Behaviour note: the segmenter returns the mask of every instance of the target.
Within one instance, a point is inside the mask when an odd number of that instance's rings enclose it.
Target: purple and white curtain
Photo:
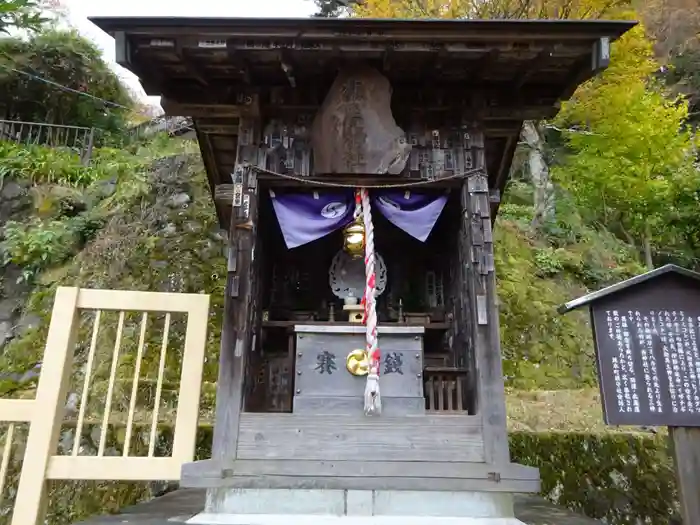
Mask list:
[[[306,193],[285,193],[269,191],[272,201],[287,247],[291,249],[319,239],[352,222],[355,205],[354,191],[350,190]],[[393,224],[418,240],[425,242],[431,232],[447,201],[447,194],[432,194],[402,190],[377,190],[370,193],[372,207],[374,212],[379,212]]]

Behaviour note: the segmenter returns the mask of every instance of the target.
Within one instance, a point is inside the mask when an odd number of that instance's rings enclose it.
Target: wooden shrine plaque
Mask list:
[[[364,326],[352,327],[337,327],[346,333],[333,333],[333,327],[323,326],[324,331],[296,333],[294,412],[333,413],[363,413],[366,376],[354,376],[346,369],[346,359],[349,353],[356,349],[363,349],[365,345]],[[423,363],[422,336],[414,333],[379,333],[379,342],[381,350],[380,388],[384,413],[391,415],[403,415],[409,413],[423,413],[425,406],[422,371]]]
[[[700,288],[677,276],[670,274],[592,304],[591,308],[605,420],[607,424],[684,427],[700,427]]]

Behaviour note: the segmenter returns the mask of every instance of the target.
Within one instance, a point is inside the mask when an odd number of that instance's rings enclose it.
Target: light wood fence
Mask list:
[[[39,525],[44,523],[48,480],[113,480],[118,481],[179,480],[181,465],[192,460],[194,455],[208,320],[209,296],[201,294],[181,294],[85,289],[62,287],[56,293],[35,399],[0,399],[0,423],[5,423],[4,443],[0,442],[0,499],[5,491],[13,453],[24,455],[14,501],[11,525]],[[161,416],[164,379],[169,351],[178,353],[175,359],[181,366],[178,391],[174,398],[174,425],[172,449],[164,458],[156,455],[157,427]],[[153,374],[156,378],[154,399],[150,403],[150,424],[145,424],[147,447],[138,447],[133,437],[135,427],[144,428],[144,413],[137,408],[138,390],[149,355],[153,357]],[[95,432],[96,448],[88,455],[81,441],[87,421],[95,421],[95,403],[90,401],[94,388],[95,371],[100,367],[106,372],[104,403],[100,402],[101,422],[99,433]],[[115,410],[117,390],[124,391],[120,401],[125,407],[125,432],[120,453],[107,446],[110,418]],[[73,411],[77,418],[72,446],[62,455],[58,452],[66,411]],[[82,370],[75,393],[70,394],[74,365],[79,359]],[[101,335],[101,323],[107,314],[117,319],[110,327],[107,339]],[[154,344],[147,330],[157,324],[162,327],[160,344]],[[173,316],[182,316],[182,338],[174,337]],[[129,362],[129,377],[123,379],[123,362]],[[129,329],[134,333],[133,341],[124,348]],[[127,317],[136,320],[137,327],[127,327]],[[29,428],[25,433],[17,430],[23,423]],[[24,434],[27,441],[18,444]]]

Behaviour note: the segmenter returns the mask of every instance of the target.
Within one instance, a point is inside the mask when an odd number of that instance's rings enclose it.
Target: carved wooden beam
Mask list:
[[[254,89],[248,86],[227,84],[222,82],[212,83],[205,92],[196,83],[172,85],[163,95],[174,101],[186,101],[191,104],[227,104],[250,105],[257,95],[261,105],[273,109],[293,109],[297,111],[306,108],[312,110],[320,106],[331,83],[329,78],[328,85],[303,83],[297,83],[296,89],[286,85],[268,86],[264,88]],[[457,106],[503,106],[512,108],[518,105],[513,100],[513,84],[509,82],[489,85],[482,83],[465,84],[461,81],[442,85],[415,83],[392,83],[394,105],[400,106],[409,106],[420,107],[421,111],[435,109],[452,109]],[[558,89],[549,84],[529,84],[520,90],[519,95],[524,105],[552,105],[559,97]]]
[[[167,115],[178,116],[220,118],[238,118],[246,116],[251,117],[255,117],[259,115],[260,109],[257,96],[253,95],[245,99],[243,103],[235,104],[228,103],[200,102],[181,103],[176,99],[164,96],[161,99],[161,105]]]
[[[134,55],[133,47],[129,36],[123,31],[119,31],[114,34],[115,42],[115,61],[121,66],[129,70],[139,77],[142,86],[147,95],[151,96],[160,94],[160,82],[154,80],[152,76],[153,71],[148,71],[138,59]]]
[[[289,53],[284,50],[281,50],[277,53],[280,65],[280,66],[286,77],[289,83],[290,88],[297,88],[297,81],[295,77],[294,69],[295,69],[291,58]]]
[[[179,42],[176,43],[175,52],[182,64],[186,67],[189,74],[203,86],[209,87],[209,81],[206,77],[206,74],[202,70],[198,64],[196,64],[189,58],[187,49],[183,48]]]
[[[195,122],[202,133],[213,135],[233,135],[237,134],[239,125],[239,119],[237,118],[224,119],[212,118],[195,118]]]
[[[532,78],[536,74],[550,61],[553,55],[552,48],[547,47],[538,53],[535,58],[525,64],[518,73],[513,83],[513,92],[520,91],[524,84]]]
[[[585,56],[579,59],[572,68],[570,73],[563,84],[566,86],[560,97],[563,101],[569,99],[573,94],[580,84],[591,78],[602,69],[606,68],[609,61],[609,39],[602,39],[600,40],[607,43],[607,47],[597,43],[591,47],[590,55]]]

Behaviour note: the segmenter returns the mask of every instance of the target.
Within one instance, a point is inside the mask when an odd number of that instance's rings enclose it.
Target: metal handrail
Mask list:
[[[0,140],[8,140],[19,144],[34,145],[41,145],[58,148],[63,147],[76,151],[80,156],[82,164],[86,165],[90,163],[94,146],[96,133],[102,130],[89,127],[0,119]],[[172,137],[195,129],[191,117],[159,116],[133,127],[126,132],[127,143],[151,136],[163,131]]]
[[[91,160],[95,137],[95,128],[76,126],[0,119],[0,140],[8,140],[18,144],[35,145],[43,145],[57,148],[64,147],[74,150],[80,155],[81,161],[84,165],[88,165]]]

